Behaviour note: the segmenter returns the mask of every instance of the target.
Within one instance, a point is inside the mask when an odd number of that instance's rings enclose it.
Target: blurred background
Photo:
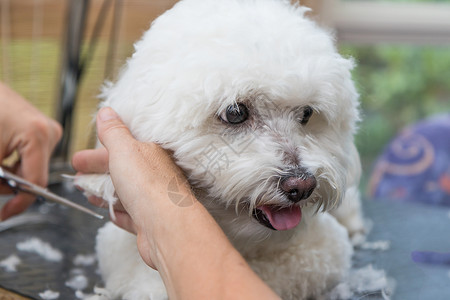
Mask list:
[[[356,140],[363,166],[363,176],[362,189],[366,190],[368,178],[376,160],[391,139],[405,127],[425,118],[450,111],[450,0],[375,0],[369,1],[347,0],[325,0],[323,1],[313,1],[321,22],[335,30],[339,49],[344,55],[353,56],[357,64],[354,74],[354,78],[361,96],[362,114],[363,119]]]
[[[70,135],[65,149],[59,151],[60,160],[65,161],[77,150],[92,147],[95,140],[91,121],[98,102],[97,96],[105,79],[114,80],[121,66],[133,51],[133,44],[149,26],[151,21],[178,1],[172,0],[14,0],[0,0],[0,79],[8,84],[48,115],[58,119],[65,118],[65,126]],[[358,65],[354,72],[354,78],[361,96],[363,118],[357,138],[357,145],[360,151],[365,174],[362,186],[364,190],[375,159],[395,134],[404,126],[438,113],[450,112],[450,0],[392,0],[376,1],[340,0],[309,0],[300,3],[313,8],[311,16],[335,32],[339,49],[344,55],[353,57]],[[67,102],[72,100],[74,105],[67,108]]]

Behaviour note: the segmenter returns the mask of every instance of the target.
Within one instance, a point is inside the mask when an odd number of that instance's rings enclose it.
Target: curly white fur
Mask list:
[[[105,87],[101,106],[109,106],[115,109],[138,140],[156,142],[173,151],[176,162],[185,172],[199,199],[212,214],[236,247],[259,275],[284,299],[305,299],[322,295],[342,279],[350,267],[352,249],[347,232],[329,212],[344,201],[344,205],[335,212],[341,222],[354,232],[363,230],[357,189],[360,173],[360,162],[352,140],[358,119],[358,96],[351,78],[352,60],[344,58],[337,53],[330,33],[320,28],[304,15],[307,9],[282,0],[182,0],[156,20],[135,46],[136,50],[122,71],[118,81]],[[127,299],[161,299],[166,297],[162,283],[157,273],[143,264],[136,249],[134,237],[111,225],[107,226],[99,232],[97,247],[102,276],[112,296]],[[317,186],[308,200],[301,201],[302,218],[299,225],[287,231],[275,231],[264,226],[252,216],[253,209],[266,205],[288,206],[293,204],[280,190],[280,177],[301,167],[316,178]],[[108,175],[97,175],[94,182],[90,176],[79,177],[76,183],[91,193],[114,202],[114,191]],[[240,102],[248,107],[249,119],[237,126],[219,120],[229,106]],[[302,124],[306,106],[312,108],[313,114],[308,123]]]

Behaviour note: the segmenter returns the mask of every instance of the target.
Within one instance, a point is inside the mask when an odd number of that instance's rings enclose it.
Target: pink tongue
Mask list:
[[[295,227],[300,223],[302,215],[300,207],[296,205],[286,208],[281,208],[265,205],[257,208],[261,209],[264,212],[273,227],[277,230],[287,230],[291,229]]]

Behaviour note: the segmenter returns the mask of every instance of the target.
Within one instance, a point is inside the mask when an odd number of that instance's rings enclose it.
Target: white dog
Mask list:
[[[333,43],[333,37],[304,16],[307,9],[282,0],[182,0],[155,21],[135,47],[136,51],[127,63],[117,82],[105,88],[102,105],[114,108],[138,140],[155,142],[172,151],[177,164],[183,169],[198,198],[215,218],[232,242],[259,276],[284,299],[319,298],[340,281],[350,268],[353,249],[348,234],[362,229],[357,187],[360,173],[360,163],[353,141],[358,115],[358,96],[351,78],[352,61],[339,55]],[[112,298],[135,299],[166,299],[166,293],[158,273],[145,265],[139,257],[135,237],[110,224],[99,230],[97,249],[101,273]],[[77,184],[89,192],[114,203],[114,190],[108,175],[88,175],[77,178]]]

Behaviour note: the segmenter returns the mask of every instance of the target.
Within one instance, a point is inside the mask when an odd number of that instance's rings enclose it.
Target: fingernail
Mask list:
[[[117,119],[118,117],[117,113],[111,108],[109,107],[104,107],[99,110],[98,114],[101,121],[109,121],[107,120]]]

